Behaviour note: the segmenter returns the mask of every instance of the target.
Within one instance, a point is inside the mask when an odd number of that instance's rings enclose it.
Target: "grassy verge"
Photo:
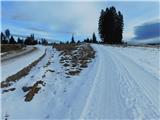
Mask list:
[[[88,44],[57,44],[52,47],[56,48],[59,52],[60,50],[60,55],[59,53],[60,59],[60,63],[62,64],[66,71],[66,75],[72,76],[76,75],[80,75],[79,74],[82,70],[84,68],[88,67],[88,63],[90,63],[95,56],[95,52],[93,48]]]
[[[18,44],[1,44],[1,52],[3,52],[1,53],[10,51],[15,50],[19,50],[23,48],[25,46]]]

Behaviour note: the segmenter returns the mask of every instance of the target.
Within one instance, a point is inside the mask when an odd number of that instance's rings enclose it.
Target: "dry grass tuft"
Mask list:
[[[67,68],[67,72],[65,73],[68,75],[72,75],[72,76],[76,75],[80,75],[79,74],[83,68],[84,68],[88,67],[88,63],[92,61],[91,60],[95,58],[95,52],[92,47],[88,44],[55,44],[53,47],[57,49],[57,50],[61,52],[59,55],[60,57],[61,55],[60,62],[63,66]],[[68,69],[68,67],[69,67],[71,68]]]
[[[65,53],[75,50],[77,46],[76,44],[55,44],[54,43],[53,48],[55,48],[59,51],[63,51]],[[62,54],[62,53],[61,52],[61,54]]]
[[[79,75],[80,71],[78,70],[74,70],[76,71],[70,71],[66,74],[74,76],[75,75]]]
[[[46,84],[42,81],[40,80],[36,82],[33,86],[29,87],[23,87],[22,89],[26,88],[25,89],[26,91],[30,91],[25,95],[25,101],[27,102],[31,101],[36,93],[38,93],[38,91],[42,88],[38,86],[40,85],[39,84],[44,86]]]

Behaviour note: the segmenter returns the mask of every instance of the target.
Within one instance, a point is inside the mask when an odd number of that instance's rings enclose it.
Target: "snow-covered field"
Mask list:
[[[1,97],[2,107],[2,119],[8,118],[9,119],[52,119],[100,119],[156,119],[156,120],[160,119],[160,68],[159,64],[160,50],[156,48],[151,48],[129,47],[124,48],[120,47],[115,47],[100,45],[91,45],[96,51],[96,58],[89,64],[87,68],[83,69],[80,75],[76,76],[66,77],[65,70],[60,62],[59,52],[54,49],[50,47],[47,48],[46,55],[30,72],[29,74],[13,84],[10,88],[15,88],[15,90],[9,92],[3,93]],[[37,94],[35,94],[32,100],[27,102],[25,100],[25,95],[28,94],[21,89],[25,86],[31,86],[41,79],[46,85],[39,84],[40,89]],[[8,71],[2,64],[2,77],[5,77]],[[25,63],[22,59],[16,64],[19,66],[19,63]],[[14,71],[14,67],[10,66],[10,71]]]

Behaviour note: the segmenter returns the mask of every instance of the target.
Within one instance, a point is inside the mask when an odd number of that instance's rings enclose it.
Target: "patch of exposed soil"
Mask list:
[[[25,100],[26,102],[30,102],[32,100],[36,93],[38,93],[38,92],[41,88],[40,84],[41,85],[43,86],[46,84],[41,80],[38,81],[32,86],[27,87],[25,86],[21,89],[25,92],[29,91],[28,92],[25,96]]]

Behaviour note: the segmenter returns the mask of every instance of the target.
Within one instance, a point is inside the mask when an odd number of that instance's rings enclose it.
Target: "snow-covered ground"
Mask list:
[[[58,52],[50,47],[47,48],[46,55],[31,71],[28,75],[24,77],[9,87],[12,88],[17,88],[13,91],[7,92],[2,95],[2,119],[8,118],[9,119],[80,119],[151,119],[160,119],[160,91],[159,60],[160,50],[155,48],[126,47],[128,48],[106,46],[102,45],[92,45],[96,52],[96,58],[90,62],[88,68],[83,69],[79,76],[71,76],[70,78],[66,77],[65,70],[62,65],[59,61],[59,52]],[[27,86],[32,86],[35,82],[40,80],[44,81],[45,85],[38,85],[41,87],[40,91],[36,94],[30,102],[25,102],[25,98],[26,92],[23,92],[22,87]],[[50,64],[46,64],[49,62]],[[4,73],[3,71],[2,77]]]
[[[1,58],[2,62],[6,61],[10,59],[12,59],[16,57],[20,57],[18,56],[23,55],[33,51],[35,49],[34,46],[27,46],[19,50],[15,50],[2,53],[1,54]]]
[[[7,52],[2,52],[4,53],[0,53],[1,56],[7,54]]]
[[[154,75],[155,71],[150,70],[148,66],[152,68],[159,70],[159,58],[160,52],[158,49],[144,48],[126,48],[99,46],[95,45],[94,48],[96,49],[100,59],[99,64],[100,67],[97,72],[100,71],[97,75],[98,76],[95,80],[95,86],[91,88],[94,90],[91,93],[87,104],[84,110],[84,114],[82,114],[82,118],[97,118],[106,119],[104,118],[113,119],[117,119],[115,118],[124,119],[134,119],[132,118],[139,119],[156,119],[160,118],[160,84],[159,75]],[[157,67],[154,67],[156,63]]]
[[[45,51],[45,47],[41,46],[36,46],[37,49],[34,51],[30,53],[26,54],[25,53],[30,51],[33,48],[29,47],[28,48],[28,49],[24,51],[15,54],[20,57],[17,57],[13,55],[9,55],[9,60],[7,57],[7,60],[3,60],[3,58],[2,59],[1,68],[2,80],[0,81],[3,81],[8,77],[16,73],[33,62],[34,61],[38,59],[39,57],[43,55]],[[25,54],[20,56],[19,56],[20,54]],[[6,57],[5,55],[4,57]]]

